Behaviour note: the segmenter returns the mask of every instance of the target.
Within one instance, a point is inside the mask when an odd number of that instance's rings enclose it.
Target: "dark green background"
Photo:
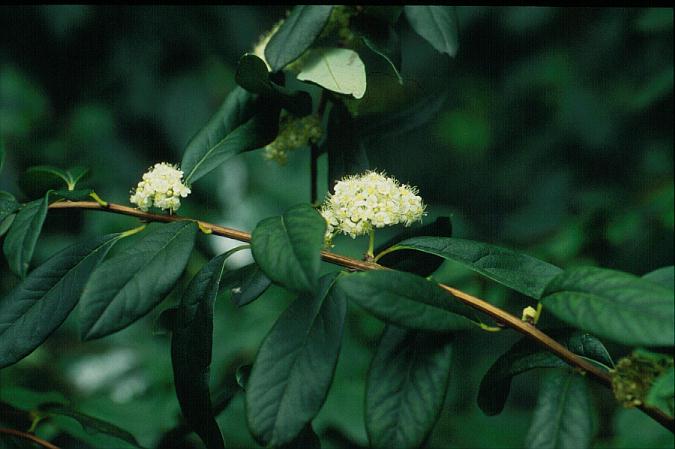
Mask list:
[[[379,137],[367,145],[371,165],[419,188],[429,210],[428,223],[437,215],[452,214],[455,235],[521,249],[564,268],[579,265],[607,266],[640,275],[673,262],[673,14],[671,9],[564,9],[542,8],[459,8],[460,50],[453,60],[440,55],[403,23],[403,77],[419,96],[449,89],[445,107],[425,126],[404,135]],[[93,172],[87,183],[108,201],[127,204],[128,193],[148,166],[157,161],[179,162],[186,142],[208,119],[233,87],[236,62],[285,11],[283,7],[133,7],[47,6],[0,8],[0,134],[8,151],[0,186],[25,201],[35,197],[18,189],[19,176],[29,165],[89,166]],[[0,371],[0,399],[29,407],[34,399],[26,390],[60,392],[78,408],[129,429],[143,445],[152,446],[178,421],[178,407],[172,387],[168,337],[157,332],[156,315],[177,301],[178,291],[145,320],[111,337],[86,344],[78,342],[76,313],[47,343],[17,365]],[[479,381],[491,362],[518,337],[507,331],[496,334],[461,334],[454,353],[453,374],[445,408],[429,442],[430,447],[521,447],[528,426],[541,372],[517,378],[505,411],[497,417],[485,418],[474,403]],[[231,160],[197,183],[179,212],[250,231],[259,220],[309,198],[309,151],[293,151],[285,168],[264,160],[259,150]],[[382,324],[351,307],[337,375],[327,402],[314,424],[326,448],[366,443],[363,419],[363,380]],[[237,311],[223,295],[216,308],[213,384],[225,384],[239,365],[251,361],[259,342],[292,297],[276,287],[255,303]],[[638,412],[618,409],[607,391],[595,386],[597,447],[672,447],[672,436]],[[51,211],[36,250],[35,264],[82,236],[122,230],[137,225],[133,219],[103,214]],[[519,314],[528,300],[454,266],[444,265],[437,277]],[[227,443],[234,447],[254,445],[245,425],[241,395],[218,419]],[[202,237],[179,290],[208,258],[236,244],[216,237]],[[359,257],[368,242],[340,237],[334,250]],[[82,433],[74,422],[62,422],[95,447],[116,447],[120,443]],[[18,281],[1,261],[0,295],[5,293]],[[46,423],[38,433],[50,438],[59,431]],[[56,442],[65,447],[79,447],[62,434]],[[609,346],[616,359],[630,348]],[[321,157],[320,173],[325,193],[325,159]],[[396,230],[379,234],[382,242]]]

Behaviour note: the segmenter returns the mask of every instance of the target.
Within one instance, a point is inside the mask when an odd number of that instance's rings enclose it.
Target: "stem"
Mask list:
[[[4,428],[0,428],[0,434],[6,434],[29,440],[45,448],[50,449],[60,449],[59,447],[54,445],[49,442],[29,433],[19,431],[14,429]]]
[[[523,334],[559,357],[568,364],[586,373],[605,386],[611,388],[611,379],[608,373],[574,353],[534,326],[481,299],[444,284],[436,284],[442,289],[465,304],[488,315],[497,321]],[[210,230],[216,235],[245,242],[251,242],[250,233],[176,215],[164,215],[154,214],[129,207],[111,203],[104,207],[95,202],[59,202],[49,205],[49,209],[86,209],[103,211],[137,217],[148,221],[171,222],[190,219],[199,223],[200,227]],[[327,251],[321,251],[321,257],[324,261],[355,270],[364,271],[378,269],[390,269],[376,263],[368,261],[361,261]],[[643,404],[637,407],[672,432],[674,431],[675,420],[660,410]],[[377,256],[382,256],[384,252]]]
[[[367,258],[368,261],[372,261],[374,258],[374,253],[375,233],[374,229],[370,229],[369,234],[369,244],[368,249],[366,254]]]

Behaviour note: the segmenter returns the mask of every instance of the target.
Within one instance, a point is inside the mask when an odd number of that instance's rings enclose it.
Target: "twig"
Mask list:
[[[604,385],[611,388],[611,378],[607,373],[574,353],[531,324],[527,323],[486,301],[444,284],[437,284],[440,288],[467,305],[490,316],[497,321],[523,334],[559,357],[571,366],[579,369]],[[132,216],[148,221],[169,222],[193,219],[176,215],[168,215],[154,214],[129,207],[111,203],[106,208],[95,202],[57,202],[50,205],[49,209],[86,209],[103,211]],[[376,263],[358,260],[327,251],[321,251],[321,257],[324,261],[355,270],[362,271],[387,268]],[[250,233],[197,220],[194,220],[203,228],[207,229],[216,235],[250,243],[251,237]],[[644,405],[638,407],[648,415],[672,432],[674,431],[675,423],[673,419],[657,408]]]
[[[59,447],[54,445],[49,442],[29,433],[27,433],[13,429],[5,428],[0,428],[0,434],[7,434],[15,436],[21,438],[29,440],[45,448],[50,449],[60,449]]]

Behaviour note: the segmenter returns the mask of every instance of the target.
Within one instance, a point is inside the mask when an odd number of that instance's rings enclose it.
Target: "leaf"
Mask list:
[[[39,410],[50,415],[57,415],[69,417],[79,422],[86,431],[94,433],[102,433],[116,438],[126,442],[136,447],[142,448],[133,435],[115,425],[89,415],[84,414],[64,405],[57,403],[46,403],[40,405]]]
[[[344,48],[319,48],[310,50],[303,61],[301,70],[297,76],[298,80],[311,82],[331,91],[342,94],[351,95],[357,99],[362,98],[366,91],[366,75],[364,63],[355,51]]]
[[[393,248],[400,249],[409,249],[434,254],[447,260],[452,260],[459,263],[476,272],[532,298],[539,299],[545,287],[552,278],[563,271],[560,268],[530,256],[499,247],[480,242],[454,238],[430,237],[414,237],[398,244]]]
[[[332,11],[332,5],[298,5],[293,8],[290,14],[271,38],[265,49],[265,58],[274,72],[280,70],[299,57],[312,45],[323,29]]]
[[[53,331],[60,326],[78,302],[90,274],[104,257],[115,242],[120,238],[120,234],[111,234],[71,246],[61,251],[31,272],[24,281],[11,291],[0,303],[0,368],[16,363],[44,342]]]
[[[582,449],[590,447],[593,430],[593,406],[585,378],[568,369],[552,371],[544,378],[531,425],[525,440],[525,446],[529,449]]]
[[[241,307],[250,303],[262,295],[272,283],[271,279],[265,275],[256,264],[251,264],[250,269],[246,273],[245,272],[240,284],[232,289],[232,294],[231,299],[233,303],[239,307]]]
[[[450,375],[452,343],[450,338],[428,333],[410,331],[387,325],[368,373],[366,388],[366,425],[371,447],[378,448],[419,448],[433,427],[441,411]]]
[[[190,184],[205,175],[231,157],[242,152],[253,150],[261,147],[272,141],[276,135],[278,127],[278,107],[264,103],[259,104],[257,98],[242,88],[236,87],[228,96],[219,110],[209,121],[190,141],[185,150],[181,164],[181,168],[185,175],[185,183]]]
[[[443,260],[434,255],[411,250],[398,250],[393,252],[386,254],[377,260],[379,264],[402,271],[410,272],[424,277],[428,276],[438,269],[443,262]],[[437,217],[434,222],[423,226],[408,228],[374,250],[376,255],[388,248],[410,238],[420,236],[447,237],[451,237],[452,233],[452,225],[450,217]]]
[[[320,253],[323,243],[326,226],[325,220],[309,204],[300,204],[289,209],[281,216],[271,217],[260,222],[252,232],[251,247],[254,259],[264,273],[272,280],[292,290],[303,292],[314,292],[318,287],[318,283],[320,263]]]
[[[656,283],[662,286],[671,290],[675,288],[675,266],[666,266],[653,271],[642,276],[642,280],[643,279]]]
[[[340,102],[336,102],[331,109],[327,126],[327,136],[324,142],[322,150],[326,151],[328,155],[328,172],[329,186],[332,191],[336,182],[346,176],[364,172],[369,168],[368,156],[363,145],[354,129],[353,120],[346,107]]]
[[[354,22],[354,27],[363,40],[364,44],[372,51],[383,58],[388,62],[397,78],[399,83],[403,85],[403,80],[400,73],[401,65],[401,45],[400,38],[391,24],[364,15],[362,16],[357,16]]]
[[[533,369],[542,368],[555,368],[569,366],[564,361],[552,353],[545,350],[539,345],[528,338],[523,338],[516,343],[505,353],[497,359],[484,376],[481,382],[477,399],[478,405],[485,414],[490,416],[499,414],[503,409],[509,394],[512,379],[517,375]],[[579,332],[562,331],[549,333],[550,335],[574,353],[607,366],[612,367],[613,363],[603,344],[596,338],[591,335]]]
[[[10,269],[16,274],[22,278],[26,276],[35,247],[47,214],[49,193],[47,193],[44,198],[24,204],[17,214],[4,242],[3,249],[4,253],[7,258]]]
[[[448,89],[444,91],[423,97],[403,107],[400,107],[389,113],[369,114],[365,116],[355,118],[355,126],[362,137],[366,141],[384,136],[390,137],[400,135],[418,128],[436,117],[444,105],[448,97]]]
[[[418,34],[426,40],[438,51],[453,57],[456,55],[458,47],[458,28],[456,12],[454,6],[435,6],[409,5],[404,7],[405,16],[413,29]]]
[[[0,222],[0,237],[2,237],[10,228],[13,223],[16,216],[16,214],[11,214],[5,218],[1,221]]]
[[[91,200],[91,195],[94,191],[91,189],[81,189],[73,190],[59,189],[61,190],[51,191],[51,197],[55,199],[62,199],[70,201],[80,201]]]
[[[280,317],[262,342],[246,385],[246,408],[249,428],[258,441],[273,447],[280,446],[293,440],[314,417],[322,406],[332,380],[340,348],[347,303],[340,297],[333,295],[330,290],[338,273],[323,276],[319,292],[314,296],[300,295]]]
[[[198,227],[193,221],[180,221],[171,223],[150,225],[136,244],[127,248],[101,264],[92,274],[86,286],[81,299],[80,319],[83,339],[88,340],[108,335],[126,327],[146,314],[156,306],[172,288],[184,269],[193,248]]]
[[[213,309],[222,275],[225,269],[225,261],[232,253],[232,250],[214,258],[198,272],[188,286],[177,309],[171,342],[171,352],[175,389],[182,413],[187,423],[199,436],[207,448],[225,448],[220,430],[213,414],[209,384],[210,367],[212,354],[213,322]]]
[[[675,314],[673,290],[630,274],[618,271],[593,267],[579,267],[564,271],[553,279],[546,288],[542,301],[546,310],[567,323],[595,334],[629,346],[671,346],[675,337]]]
[[[63,182],[67,187],[71,181],[69,174],[64,170],[57,167],[46,165],[41,165],[39,166],[33,166],[26,169],[25,174],[26,178],[22,179],[22,184],[29,183],[39,183],[52,181],[48,186],[56,188],[58,184],[59,182]],[[57,184],[53,184],[55,180]]]
[[[16,212],[21,206],[19,202],[17,202],[13,195],[9,193],[4,191],[0,191],[0,222],[6,218]]]
[[[2,172],[3,167],[4,169],[5,155],[6,151],[3,139],[0,138],[0,172]]]
[[[675,372],[673,367],[670,367],[667,371],[660,375],[654,382],[645,399],[645,403],[658,408],[669,414],[672,417],[675,411]]]
[[[407,328],[432,331],[446,331],[471,328],[473,311],[451,295],[447,294],[433,283],[423,278],[409,273],[386,270],[375,270],[367,272],[348,274],[340,277],[335,287],[340,294],[353,301],[381,320]]]
[[[292,91],[281,86],[271,81],[265,62],[257,56],[249,53],[242,56],[239,61],[235,78],[237,83],[242,87],[252,93],[258,94],[263,98],[273,100],[278,102],[287,110],[298,116],[304,116],[311,113],[312,104],[310,95],[306,92],[302,91]]]

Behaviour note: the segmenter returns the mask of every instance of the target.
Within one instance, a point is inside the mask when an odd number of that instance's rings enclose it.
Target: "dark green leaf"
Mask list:
[[[270,80],[270,76],[265,62],[254,54],[245,54],[240,58],[236,74],[236,82],[242,87],[252,93],[258,94],[263,98],[276,100],[286,109],[298,116],[303,116],[311,113],[311,98],[307,92],[299,91],[294,92],[290,90],[278,85]]]
[[[453,56],[457,53],[458,45],[458,25],[456,12],[454,6],[432,6],[410,5],[404,7],[406,17],[411,26],[417,33],[431,44],[437,51]]]
[[[260,222],[252,232],[251,246],[253,257],[264,273],[275,282],[295,291],[313,292],[317,290],[320,264],[320,251],[322,247],[326,226],[325,220],[309,204],[300,204],[289,209],[281,216],[268,218]]]
[[[379,264],[402,271],[410,272],[416,274],[426,277],[435,271],[444,261],[433,254],[424,253],[412,250],[399,250],[385,255],[378,260]],[[408,228],[376,249],[374,254],[378,254],[384,250],[401,242],[407,239],[419,236],[452,237],[452,225],[450,217],[437,217],[434,222],[426,225]]]
[[[43,224],[47,214],[49,192],[44,198],[24,204],[17,214],[4,242],[3,249],[4,253],[7,258],[10,269],[15,273],[21,277],[25,277],[28,270],[37,241],[42,229]]]
[[[433,427],[441,411],[450,375],[451,354],[452,346],[450,337],[428,333],[409,331],[392,326],[387,326],[381,339],[376,353],[369,370],[366,389],[366,426],[371,446],[375,448],[416,448],[420,446]]]
[[[409,273],[386,270],[376,270],[367,272],[348,274],[340,277],[335,288],[340,294],[353,301],[377,317],[387,322],[408,328],[433,331],[446,331],[471,328],[474,312],[458,300],[438,287],[433,283],[423,278]]]
[[[242,365],[237,368],[235,376],[236,376],[236,381],[239,386],[242,390],[246,390],[246,386],[251,372],[252,365],[246,364],[248,365]]]
[[[369,167],[369,163],[365,148],[360,140],[358,135],[355,131],[352,118],[346,107],[340,101],[333,104],[329,117],[327,127],[327,137],[324,141],[323,149],[328,155],[328,170],[329,184],[331,191],[336,182],[345,176],[365,172]]]
[[[0,191],[0,221],[4,220],[4,219],[18,210],[21,206],[19,202],[17,202],[13,195],[9,193],[4,191]]]
[[[653,271],[642,276],[643,279],[656,283],[666,288],[673,289],[675,288],[674,284],[675,282],[675,266],[667,266]]]
[[[396,136],[413,130],[423,125],[436,117],[448,98],[448,90],[424,97],[412,103],[405,107],[398,108],[390,113],[370,114],[363,117],[355,118],[355,126],[362,137],[367,140],[384,136]]]
[[[5,157],[5,147],[3,139],[0,139],[0,173],[4,167]]]
[[[509,394],[512,377],[535,368],[554,368],[567,366],[566,362],[546,350],[528,338],[523,338],[516,343],[493,364],[482,379],[479,390],[477,401],[480,408],[486,415],[495,415],[501,413]],[[603,344],[596,338],[586,333],[562,331],[550,333],[555,339],[566,346],[570,351],[606,366],[612,367],[613,363]]]
[[[402,84],[403,80],[400,73],[401,65],[401,45],[399,37],[392,25],[364,15],[356,18],[353,25],[362,38],[365,45],[371,50],[386,60],[391,67],[399,82]]]
[[[13,223],[16,216],[16,214],[11,214],[8,216],[0,221],[0,237],[2,237],[10,228]]]
[[[302,295],[282,314],[264,340],[258,352],[246,386],[246,405],[249,428],[256,439],[273,447],[279,446],[292,441],[315,416],[323,404],[333,377],[341,342],[347,303],[340,297],[329,293],[337,273],[333,273],[322,278],[319,292],[315,296]]]
[[[292,441],[286,444],[279,446],[279,449],[321,449],[321,445],[319,437],[317,436],[312,427],[311,423],[308,423],[298,436]]]
[[[207,125],[192,138],[186,147],[181,164],[181,168],[185,175],[185,182],[189,184],[200,178],[218,166],[230,157],[242,152],[257,149],[272,141],[276,135],[278,126],[278,107],[267,104],[259,104],[256,97],[238,86],[229,95],[219,110],[210,120]]]
[[[29,167],[22,176],[20,182],[23,188],[28,184],[38,184],[43,191],[49,188],[57,188],[64,185],[68,187],[70,185],[71,179],[70,175],[64,170],[57,167],[44,165]]]
[[[624,272],[592,267],[578,267],[566,271],[555,277],[547,286],[542,301],[546,310],[569,324],[626,345],[671,346],[675,338],[675,314],[673,290],[652,282]]]
[[[55,403],[46,403],[40,405],[40,411],[52,415],[59,415],[72,418],[79,422],[86,431],[91,432],[102,433],[119,439],[139,448],[141,447],[132,434],[122,429],[115,425],[97,418],[79,412],[61,404]]]
[[[332,5],[298,5],[293,8],[290,14],[270,40],[265,49],[265,58],[275,72],[281,69],[299,57],[309,48],[319,35],[327,22],[332,10]]]
[[[76,244],[61,251],[30,273],[25,280],[14,289],[0,303],[0,368],[13,364],[29,354],[45,340],[65,319],[78,302],[90,274],[107,253],[114,243],[120,238],[120,234],[111,234],[88,242]]]
[[[426,237],[416,237],[404,241],[396,245],[395,248],[415,250],[437,255],[446,259],[455,261],[497,282],[535,299],[539,299],[544,289],[550,280],[562,271],[560,268],[530,256],[499,247],[480,242],[454,238]]]
[[[94,191],[91,189],[81,189],[73,190],[59,189],[51,193],[51,199],[62,199],[70,201],[80,201],[91,200],[90,194]]]
[[[222,275],[225,269],[225,260],[232,254],[232,250],[213,259],[198,272],[188,286],[177,310],[171,342],[171,352],[176,394],[184,417],[189,426],[198,434],[207,448],[225,448],[220,430],[213,414],[209,384],[210,368],[212,353],[213,323],[213,309]]]
[[[198,227],[193,221],[179,221],[167,224],[151,224],[136,244],[126,249],[100,265],[92,274],[82,296],[80,315],[83,339],[87,340],[105,336],[124,328],[146,314],[156,306],[172,288],[185,268],[193,247]]]
[[[659,408],[671,416],[674,416],[675,398],[675,372],[673,366],[664,373],[659,376],[654,382],[645,399],[646,404]]]
[[[243,268],[247,268],[246,272],[242,275],[241,281],[238,285],[232,288],[232,294],[231,299],[233,303],[239,307],[241,307],[250,303],[262,295],[271,284],[271,280],[260,269],[256,263]]]
[[[67,170],[66,172],[70,180],[73,190],[77,183],[82,180],[89,175],[90,171],[89,168],[81,167],[74,167]]]
[[[529,449],[585,449],[590,447],[593,430],[593,406],[585,378],[568,369],[560,369],[549,373],[543,380],[532,422],[525,441],[525,446]]]

